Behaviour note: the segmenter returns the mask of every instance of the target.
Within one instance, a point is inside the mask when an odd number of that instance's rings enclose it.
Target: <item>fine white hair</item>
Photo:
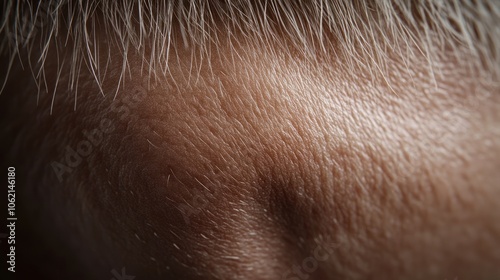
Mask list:
[[[52,51],[57,54],[58,74],[65,65],[70,69],[68,86],[70,90],[77,86],[79,73],[83,67],[88,67],[99,86],[105,79],[106,68],[101,70],[103,57],[109,59],[111,53],[120,53],[122,62],[120,82],[128,67],[128,54],[132,51],[138,52],[144,59],[143,64],[150,75],[167,74],[169,69],[168,56],[176,53],[173,48],[186,48],[202,58],[213,52],[209,44],[220,44],[220,34],[229,39],[234,34],[243,34],[246,41],[272,52],[278,47],[291,49],[313,63],[321,56],[345,61],[346,72],[362,68],[373,75],[386,75],[387,54],[395,55],[405,63],[419,56],[427,61],[431,71],[436,56],[446,49],[446,54],[460,60],[467,56],[469,66],[479,69],[496,80],[499,72],[500,36],[500,1],[476,0],[454,0],[444,1],[420,0],[416,1],[394,0],[349,1],[339,0],[290,1],[282,0],[253,1],[249,0],[224,0],[214,1],[202,0],[180,1],[127,0],[118,1],[80,0],[49,0],[45,1],[9,0],[3,2],[3,18],[0,29],[3,38],[0,50],[9,60],[8,73],[16,59],[28,64],[39,87],[44,83],[47,54]],[[103,37],[114,44],[108,44],[108,54],[99,53],[99,41]]]

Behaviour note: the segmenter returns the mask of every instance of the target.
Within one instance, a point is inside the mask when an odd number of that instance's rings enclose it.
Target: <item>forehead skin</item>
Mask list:
[[[190,52],[176,46],[177,56],[170,58],[170,76],[150,84],[141,70],[141,58],[130,53],[130,74],[113,102],[114,86],[104,85],[105,98],[101,97],[90,73],[84,71],[80,77],[78,109],[74,112],[72,95],[58,94],[52,115],[48,114],[51,92],[42,93],[41,105],[31,108],[35,95],[30,92],[21,94],[31,99],[19,110],[36,113],[19,121],[24,128],[23,141],[38,140],[43,144],[30,150],[39,156],[45,171],[41,185],[47,189],[42,195],[52,214],[61,218],[49,223],[59,230],[76,235],[76,241],[63,237],[89,270],[100,277],[108,275],[111,267],[125,267],[139,277],[171,279],[300,279],[299,274],[286,273],[314,254],[318,246],[329,247],[328,260],[318,262],[318,268],[306,276],[310,279],[491,279],[499,276],[500,229],[498,209],[500,198],[499,87],[482,81],[479,72],[463,67],[467,62],[448,59],[444,50],[431,73],[424,58],[407,61],[391,60],[388,76],[375,78],[368,72],[346,71],[346,62],[329,57],[313,63],[298,55],[260,49],[236,36],[237,46],[222,45],[197,69]],[[114,131],[104,134],[103,140],[59,185],[49,163],[63,160],[66,146],[76,148],[85,137],[84,132],[99,127],[103,119],[112,120]],[[6,93],[21,92],[23,85],[9,84]],[[110,79],[118,80],[118,70],[111,62]],[[47,72],[49,81],[57,79],[53,68]],[[30,73],[20,71],[15,78],[20,81]],[[32,127],[27,124],[32,117],[37,125]],[[76,228],[66,229],[71,220]],[[68,83],[63,71],[61,83]],[[111,56],[114,63],[122,58]]]

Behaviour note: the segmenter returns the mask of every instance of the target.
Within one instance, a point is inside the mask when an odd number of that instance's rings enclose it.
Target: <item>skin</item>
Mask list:
[[[21,172],[33,172],[20,182],[22,201],[38,205],[23,209],[34,252],[50,253],[45,262],[51,265],[41,273],[74,277],[111,278],[110,269],[126,267],[127,274],[147,279],[494,279],[500,275],[500,215],[497,210],[500,205],[500,113],[499,86],[487,82],[478,69],[467,69],[469,57],[459,61],[447,57],[445,49],[433,62],[433,73],[422,56],[404,62],[389,54],[390,66],[385,77],[373,75],[368,71],[348,71],[345,62],[327,55],[312,63],[299,54],[289,54],[277,46],[271,46],[273,52],[245,43],[242,37],[235,37],[236,46],[221,45],[199,69],[191,69],[191,51],[175,45],[178,57],[170,57],[171,75],[149,85],[138,54],[130,53],[130,74],[113,102],[121,57],[113,55],[109,79],[102,87],[106,97],[102,97],[91,73],[84,68],[80,78],[77,111],[73,110],[73,95],[64,90],[69,80],[63,70],[53,112],[50,116],[52,91],[41,93],[40,105],[36,106],[35,88],[27,83],[30,71],[17,70],[1,97],[2,123],[9,123],[8,135],[21,134],[16,140],[4,140],[3,147],[13,147],[7,159]],[[59,182],[50,162],[64,162],[67,146],[77,150],[87,131],[102,127],[102,119],[111,120],[112,128],[82,161]],[[52,87],[57,75],[56,65],[48,65],[48,80]],[[63,259],[72,264],[66,269],[53,267]]]

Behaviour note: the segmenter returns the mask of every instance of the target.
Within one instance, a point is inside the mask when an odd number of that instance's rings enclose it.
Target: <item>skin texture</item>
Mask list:
[[[273,51],[257,48],[235,34],[236,45],[222,45],[200,66],[192,63],[191,51],[175,45],[177,56],[170,58],[170,76],[151,83],[141,69],[141,57],[130,53],[130,74],[113,102],[121,57],[111,57],[109,84],[103,84],[104,98],[92,78],[92,74],[84,69],[80,77],[77,111],[73,110],[73,95],[58,91],[51,116],[51,91],[43,92],[37,107],[34,85],[27,85],[29,71],[17,69],[2,96],[1,104],[8,135],[20,135],[14,140],[4,140],[3,147],[12,147],[9,158],[18,169],[31,174],[21,182],[25,187],[22,196],[26,203],[37,201],[36,206],[25,208],[24,212],[31,225],[27,229],[53,253],[46,262],[70,258],[68,269],[51,267],[42,273],[95,279],[110,278],[110,269],[125,267],[128,274],[147,279],[493,279],[500,277],[500,230],[498,209],[500,198],[499,86],[483,80],[479,70],[467,68],[469,57],[459,61],[448,58],[444,49],[433,65],[433,73],[423,57],[404,62],[393,58],[387,76],[376,76],[367,71],[346,71],[346,62],[326,55],[314,63],[298,54],[286,52],[276,46]],[[59,181],[51,163],[65,161],[68,146],[76,151],[88,131],[103,127],[102,119],[112,122],[100,143]],[[49,65],[47,81],[56,81],[57,71]],[[37,155],[34,160],[12,156],[18,154]],[[59,83],[68,84],[64,69]]]

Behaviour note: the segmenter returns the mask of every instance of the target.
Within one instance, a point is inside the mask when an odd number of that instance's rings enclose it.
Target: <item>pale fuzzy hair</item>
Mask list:
[[[23,0],[8,0],[3,3],[3,21],[0,28],[2,38],[1,51],[9,60],[8,72],[17,58],[25,58],[40,89],[45,80],[45,65],[47,53],[56,50],[60,70],[66,64],[70,65],[69,82],[70,91],[77,86],[79,73],[82,67],[88,67],[99,86],[103,83],[107,69],[100,69],[103,57],[108,57],[111,52],[121,54],[122,64],[120,82],[128,67],[127,53],[134,50],[144,57],[143,65],[150,75],[167,74],[169,67],[168,56],[174,54],[173,48],[190,48],[196,55],[207,56],[214,51],[207,47],[209,42],[219,44],[219,34],[243,34],[246,41],[271,52],[278,46],[292,49],[312,63],[319,57],[341,58],[345,63],[346,70],[354,71],[361,68],[374,75],[386,75],[386,65],[388,53],[396,55],[405,63],[419,56],[427,61],[431,74],[435,57],[440,50],[447,49],[446,54],[460,59],[465,55],[472,58],[468,63],[496,80],[499,72],[500,36],[500,1],[468,0],[430,1],[378,0],[365,1],[337,0],[294,1],[278,0],[255,1],[249,0],[219,0],[164,1],[142,0],[138,1],[60,0],[35,1]],[[100,54],[97,42],[96,28],[103,32],[110,42],[114,42],[112,51],[109,46],[107,55]]]

